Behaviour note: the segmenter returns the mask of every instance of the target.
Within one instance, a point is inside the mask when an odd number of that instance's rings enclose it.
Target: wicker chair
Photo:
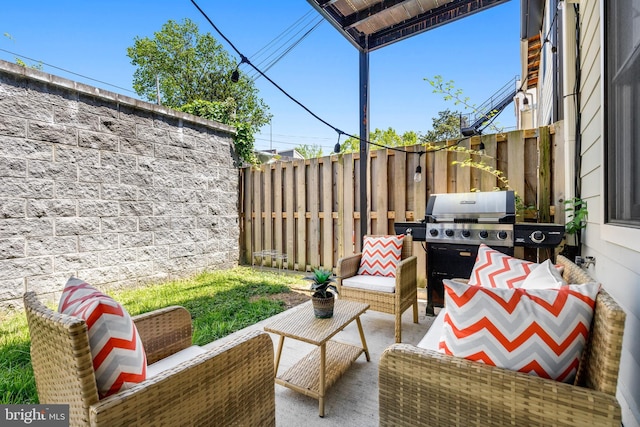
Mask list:
[[[401,319],[403,312],[413,306],[413,322],[418,324],[417,279],[417,257],[412,255],[412,237],[408,235],[404,238],[401,256],[401,260],[396,269],[395,292],[382,292],[343,286],[341,281],[356,275],[359,267],[362,254],[360,253],[339,259],[337,265],[337,285],[339,298],[366,303],[370,305],[371,310],[387,313],[395,315],[395,342],[400,343],[402,338]]]
[[[70,425],[114,426],[129,425],[236,425],[240,426],[275,425],[275,404],[273,343],[267,333],[255,331],[210,350],[130,388],[99,400],[90,350],[86,323],[78,318],[57,313],[43,305],[32,291],[23,296],[31,338],[31,356],[40,404],[70,404]],[[190,313],[183,308],[174,306],[137,316],[133,318],[143,343],[149,364],[192,345],[192,330]]]
[[[379,367],[379,413],[381,426],[501,426],[505,425],[528,426],[621,426],[621,408],[615,397],[625,317],[625,312],[602,288],[597,297],[591,332],[576,381],[580,385],[572,385],[478,363],[405,344],[393,345],[383,353]],[[558,256],[557,262],[565,266],[564,277],[568,283],[582,283],[593,281],[584,271],[564,257]]]

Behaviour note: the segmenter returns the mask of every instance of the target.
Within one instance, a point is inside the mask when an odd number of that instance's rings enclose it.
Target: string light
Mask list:
[[[240,54],[241,60],[237,65],[235,69],[232,73],[231,76],[231,81],[236,84],[239,80],[240,75],[239,72],[239,67],[244,63],[248,62],[248,57],[247,59],[244,55]]]
[[[422,170],[421,165],[418,165],[416,168],[414,176],[414,182],[416,182],[417,183],[422,181]]]
[[[451,146],[444,145],[434,149],[417,151],[409,151],[394,147],[382,145],[342,131],[320,117],[299,101],[287,92],[257,67],[235,47],[235,46],[217,27],[202,9],[198,5],[195,0],[191,0],[191,2],[211,25],[214,29],[230,46],[236,53],[240,56],[241,60],[232,74],[231,79],[235,84],[239,79],[239,66],[243,63],[247,64],[268,81],[287,97],[306,111],[312,116],[322,123],[331,128],[338,133],[338,142],[334,148],[334,152],[338,153],[341,149],[339,142],[340,135],[342,135],[362,141],[369,145],[372,145],[391,150],[409,154],[418,154],[419,157],[428,152],[435,152],[451,148]],[[414,175],[414,179],[418,176],[421,180],[421,168],[419,164]],[[452,146],[456,146],[470,137],[459,138]],[[490,123],[497,116],[495,116],[488,122]]]
[[[485,155],[486,149],[484,142],[481,141],[479,145],[479,150],[480,155]]]
[[[341,152],[340,138],[343,132],[339,131],[338,132],[338,139],[336,144],[334,147],[334,148],[333,152],[337,154]]]
[[[422,176],[421,159],[422,155],[426,152],[418,152],[418,164],[415,170],[414,177],[414,182],[418,183],[422,181]]]

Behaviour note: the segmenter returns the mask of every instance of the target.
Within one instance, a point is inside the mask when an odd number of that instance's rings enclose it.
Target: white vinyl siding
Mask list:
[[[640,264],[640,230],[626,227],[613,226],[606,223],[605,153],[606,133],[604,126],[604,80],[603,23],[600,18],[605,6],[602,0],[582,0],[579,4],[580,24],[581,114],[581,196],[587,200],[589,211],[588,225],[584,234],[582,255],[596,257],[596,265],[588,268],[588,273],[599,281],[624,309],[627,314],[619,377],[617,398],[622,405],[624,427],[640,425]],[[574,7],[571,3],[565,2],[565,7]],[[640,117],[636,111],[635,117]],[[631,0],[617,0],[627,2]]]

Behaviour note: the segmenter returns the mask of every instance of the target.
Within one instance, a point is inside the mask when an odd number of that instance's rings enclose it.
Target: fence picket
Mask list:
[[[359,173],[361,159],[358,153],[331,156],[306,160],[296,160],[245,168],[241,172],[241,252],[246,260],[251,260],[253,252],[265,249],[274,249],[288,257],[283,267],[303,271],[319,266],[333,269],[339,258],[360,251],[360,224],[370,222],[369,234],[393,234],[393,222],[416,221],[424,219],[427,198],[431,193],[464,192],[472,190],[491,191],[497,186],[504,187],[492,174],[473,168],[452,165],[453,160],[463,161],[467,154],[445,150],[418,155],[412,153],[425,150],[422,145],[403,147],[404,152],[388,150],[374,150],[369,157],[369,218],[360,218]],[[545,169],[550,171],[544,181],[552,201],[562,185],[547,184],[546,178],[556,178],[555,169],[564,165],[554,163],[555,154],[562,143],[560,132],[532,130],[477,137],[461,142],[460,146],[479,150],[480,141],[484,143],[486,156],[472,155],[472,161],[481,161],[492,169],[503,170],[512,189],[516,190],[526,205],[536,205],[538,193],[538,135],[550,135],[552,143],[542,145],[548,152],[541,158],[548,164]],[[418,257],[418,283],[424,287],[426,272],[426,259],[422,243],[415,243],[414,252]],[[413,181],[415,168],[419,163],[422,168],[422,181],[417,183]],[[266,265],[276,265],[269,259]]]

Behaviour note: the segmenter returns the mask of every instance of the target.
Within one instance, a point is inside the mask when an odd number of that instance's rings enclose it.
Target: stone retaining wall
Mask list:
[[[232,141],[234,128],[0,60],[0,307],[19,306],[25,288],[56,298],[68,278],[73,275],[100,286],[131,286],[191,275],[206,269],[228,268],[237,265],[239,249],[238,198],[238,171]]]

